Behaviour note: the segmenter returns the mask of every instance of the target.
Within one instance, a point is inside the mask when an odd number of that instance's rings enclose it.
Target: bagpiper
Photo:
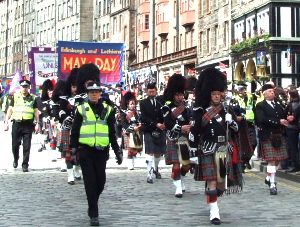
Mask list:
[[[172,170],[171,177],[176,188],[175,193],[175,197],[182,198],[183,194],[185,190],[185,186],[183,182],[183,178],[190,169],[189,152],[188,139],[188,134],[190,130],[191,124],[190,126],[191,113],[187,107],[184,99],[184,95],[186,87],[186,79],[180,74],[174,74],[169,78],[167,86],[164,92],[164,96],[165,104],[162,108],[162,112],[164,119],[164,125],[165,123],[167,141],[165,157],[165,161],[167,165],[172,165]]]
[[[217,225],[221,224],[220,216],[217,201],[218,197],[222,195],[224,191],[231,192],[236,192],[242,189],[242,173],[237,146],[236,133],[238,129],[238,125],[234,119],[233,112],[230,111],[227,103],[222,102],[227,85],[225,76],[218,70],[214,68],[209,68],[202,71],[197,81],[195,95],[195,103],[193,116],[194,118],[194,124],[189,135],[190,147],[190,158],[198,157],[198,163],[195,168],[195,173],[194,177],[196,181],[206,181],[205,192],[210,209],[210,220],[211,224]]]

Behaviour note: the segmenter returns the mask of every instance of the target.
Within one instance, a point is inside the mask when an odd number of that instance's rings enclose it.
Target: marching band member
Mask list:
[[[274,101],[275,97],[274,86],[270,84],[266,84],[262,86],[262,91],[264,98],[264,100],[256,104],[256,120],[258,128],[258,134],[260,150],[263,159],[268,162],[267,169],[267,175],[265,180],[265,184],[269,185],[270,191],[270,195],[277,195],[277,187],[275,182],[276,166],[278,162],[287,158],[286,143],[285,139],[283,135],[284,129],[288,124],[284,110],[282,105],[278,101]]]
[[[175,197],[182,198],[183,192],[185,191],[185,187],[181,178],[189,171],[190,167],[187,136],[190,130],[190,119],[191,117],[189,109],[186,108],[184,97],[184,94],[186,86],[186,79],[180,74],[174,74],[169,78],[167,86],[164,92],[165,105],[162,107],[162,111],[164,119],[164,123],[167,131],[166,133],[167,137],[167,144],[165,156],[165,160],[167,165],[173,165],[171,177],[176,188]]]
[[[140,114],[136,111],[136,107],[137,101],[134,93],[129,91],[124,94],[122,101],[122,104],[123,110],[126,109],[125,113],[122,114],[121,117],[122,126],[124,130],[123,136],[124,142],[124,147],[128,152],[128,159],[127,157],[128,163],[127,163],[129,171],[134,169],[134,160],[136,157],[137,153],[141,152],[143,147],[142,146],[142,140],[140,132],[141,125],[140,120]]]
[[[46,135],[49,133],[50,121],[51,116],[52,112],[50,102],[54,88],[52,81],[48,79],[43,82],[41,89],[42,87],[42,93],[40,99],[41,103],[39,107],[40,115],[40,126],[42,130],[40,130],[40,138],[41,147],[37,150],[40,152],[46,149],[45,144],[48,141],[49,135]]]
[[[147,182],[151,184],[153,181],[153,172],[155,175],[156,179],[161,179],[161,175],[158,169],[159,163],[161,156],[165,153],[166,145],[166,139],[164,130],[165,128],[163,120],[163,116],[161,111],[162,103],[161,96],[157,96],[157,88],[155,83],[149,83],[147,86],[147,93],[148,97],[140,101],[140,106],[141,114],[142,128],[144,135],[144,141],[146,157],[147,171]]]
[[[221,224],[218,205],[217,204],[217,197],[221,195],[229,187],[230,192],[240,191],[242,187],[242,178],[241,169],[238,151],[236,145],[232,143],[233,137],[238,128],[237,123],[233,120],[233,116],[227,112],[227,108],[222,103],[222,97],[226,88],[226,77],[218,70],[214,68],[208,68],[201,72],[196,85],[195,97],[194,116],[195,123],[189,135],[190,147],[190,156],[194,158],[197,154],[199,163],[196,167],[194,176],[196,181],[206,181],[206,187],[205,192],[210,209],[210,220],[211,224],[217,225]]]

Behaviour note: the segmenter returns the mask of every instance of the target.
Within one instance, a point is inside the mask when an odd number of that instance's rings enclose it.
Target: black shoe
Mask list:
[[[154,170],[153,172],[155,175],[157,180],[158,179],[162,179],[161,174],[157,171]]]
[[[251,167],[250,163],[247,162],[245,165],[246,165],[246,168],[250,170],[251,168],[252,170],[252,165]]]
[[[149,177],[147,177],[147,183],[153,184],[153,179]]]
[[[212,219],[210,222],[212,223],[210,224],[216,225],[220,225],[221,223],[220,219],[216,218]]]
[[[270,188],[270,180],[265,179],[265,184],[267,184]]]
[[[81,176],[75,177],[77,176],[73,177],[76,179],[74,180],[80,181],[81,180]]]
[[[271,189],[270,187],[270,195],[277,195],[277,188],[276,187],[272,187]]]
[[[14,161],[13,163],[13,167],[16,168],[18,167],[18,162]]]
[[[99,226],[99,221],[98,217],[94,217],[90,218],[90,226]]]
[[[22,168],[23,172],[29,172],[28,167],[24,166]]]
[[[181,194],[175,194],[175,197],[178,198],[182,198],[184,196]]]
[[[68,184],[71,185],[75,185],[75,182],[73,181],[68,181]]]

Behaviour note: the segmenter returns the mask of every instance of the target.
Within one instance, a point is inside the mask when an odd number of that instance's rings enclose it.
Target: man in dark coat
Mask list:
[[[268,162],[267,171],[267,176],[265,182],[270,188],[270,195],[277,195],[277,188],[275,183],[276,163],[287,158],[286,143],[285,139],[282,134],[284,132],[284,128],[288,125],[284,111],[282,107],[279,102],[274,101],[275,96],[274,89],[273,85],[269,84],[265,84],[262,88],[264,99],[263,101],[258,103],[256,107],[256,121],[258,128],[258,135],[260,147],[260,151],[263,159]]]
[[[146,161],[147,165],[147,173],[148,171],[147,180],[148,183],[153,183],[152,173],[154,173],[157,179],[161,179],[161,175],[158,170],[159,161],[161,156],[165,153],[166,145],[166,139],[164,131],[165,127],[163,117],[161,110],[162,105],[163,101],[161,97],[157,97],[157,88],[155,83],[151,83],[147,85],[147,93],[148,97],[140,102],[141,119],[142,123],[142,129],[144,133],[145,147],[145,152],[147,155]]]

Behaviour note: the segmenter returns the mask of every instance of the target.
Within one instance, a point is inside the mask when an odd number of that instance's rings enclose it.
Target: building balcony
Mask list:
[[[149,42],[150,38],[150,31],[148,30],[149,31],[145,31],[139,32],[139,38],[140,44],[141,42],[144,46],[145,45]]]
[[[145,14],[150,12],[150,2],[144,2],[140,4],[138,8],[138,12],[141,14]]]
[[[168,34],[169,32],[169,22],[162,22],[158,24],[157,23],[156,29],[156,33],[160,36],[164,36]]]
[[[190,10],[192,11],[186,11],[182,13],[181,14],[181,25],[184,27],[186,27],[194,24],[196,19],[195,16],[195,10]]]

